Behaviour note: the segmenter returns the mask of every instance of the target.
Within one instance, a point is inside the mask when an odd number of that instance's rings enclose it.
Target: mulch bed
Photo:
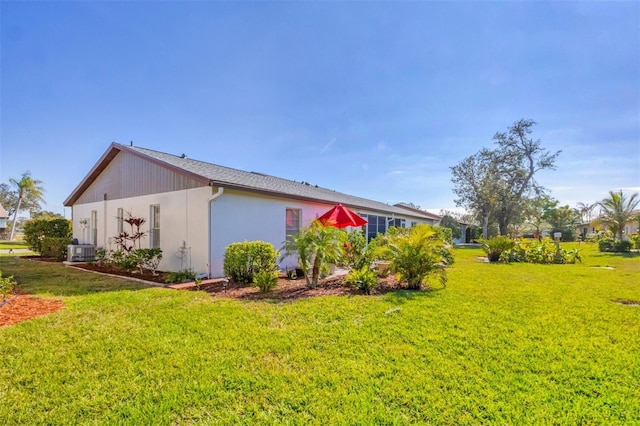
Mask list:
[[[8,299],[0,308],[0,326],[5,326],[10,325],[58,311],[64,308],[63,302],[59,300],[47,299],[42,299],[26,294],[20,294],[20,292]]]
[[[317,288],[313,289],[307,288],[305,279],[290,280],[283,276],[278,279],[278,284],[275,289],[267,293],[261,293],[257,287],[249,285],[230,282],[226,288],[221,283],[217,283],[210,285],[201,285],[200,290],[205,291],[215,297],[256,300],[264,299],[287,300],[292,300],[322,296],[339,296],[363,294],[360,290],[344,284],[344,276],[333,276],[319,280]],[[406,289],[406,284],[399,283],[394,275],[390,275],[385,278],[380,278],[380,284],[378,288],[372,290],[370,294],[382,294],[402,289]],[[195,287],[190,290],[197,290]]]
[[[166,284],[165,278],[168,273],[166,272],[157,271],[155,276],[150,270],[143,270],[143,274],[138,270],[126,271],[110,265],[100,265],[96,263],[80,263],[76,264],[73,264],[73,267],[89,270],[102,273],[127,277],[134,278],[155,283]]]

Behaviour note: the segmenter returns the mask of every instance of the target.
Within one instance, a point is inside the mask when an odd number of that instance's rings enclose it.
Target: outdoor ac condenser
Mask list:
[[[67,261],[72,262],[86,262],[95,260],[95,246],[87,244],[82,244],[80,245],[68,245],[67,250]]]

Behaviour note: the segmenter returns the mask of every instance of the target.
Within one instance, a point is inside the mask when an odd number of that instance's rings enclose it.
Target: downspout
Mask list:
[[[107,241],[107,193],[104,193],[103,200],[103,249],[106,249],[107,245],[106,243]],[[97,242],[96,240],[96,244],[97,246]]]
[[[212,266],[211,264],[213,247],[212,240],[212,216],[213,202],[224,194],[224,187],[218,186],[217,190],[214,194],[212,186],[212,194],[208,201],[208,231],[209,229],[208,236],[208,276],[211,277],[212,273]]]

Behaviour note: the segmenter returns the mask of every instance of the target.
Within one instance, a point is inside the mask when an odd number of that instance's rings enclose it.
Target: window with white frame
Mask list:
[[[118,235],[122,234],[123,230],[124,216],[124,212],[123,208],[118,208],[117,211],[116,217],[117,225],[116,234]]]
[[[150,205],[150,222],[149,226],[150,242],[150,248],[160,248],[160,205]]]
[[[285,237],[286,241],[289,241],[293,235],[297,234],[300,230],[301,226],[301,209],[294,209],[286,208],[286,233]]]
[[[90,244],[95,245],[97,245],[98,235],[97,237],[98,231],[98,227],[97,220],[98,222],[97,210],[92,210],[91,212],[90,227]]]

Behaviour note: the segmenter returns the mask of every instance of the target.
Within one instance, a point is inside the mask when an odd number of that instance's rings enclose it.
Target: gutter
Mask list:
[[[208,269],[208,275],[210,279],[211,277],[212,269],[211,265],[212,253],[213,249],[212,238],[212,221],[211,223],[212,214],[213,202],[224,194],[224,187],[218,186],[217,190],[214,194],[213,190],[213,186],[211,186],[212,190],[212,194],[208,201],[208,219],[207,217],[208,225],[208,262],[207,261]]]

